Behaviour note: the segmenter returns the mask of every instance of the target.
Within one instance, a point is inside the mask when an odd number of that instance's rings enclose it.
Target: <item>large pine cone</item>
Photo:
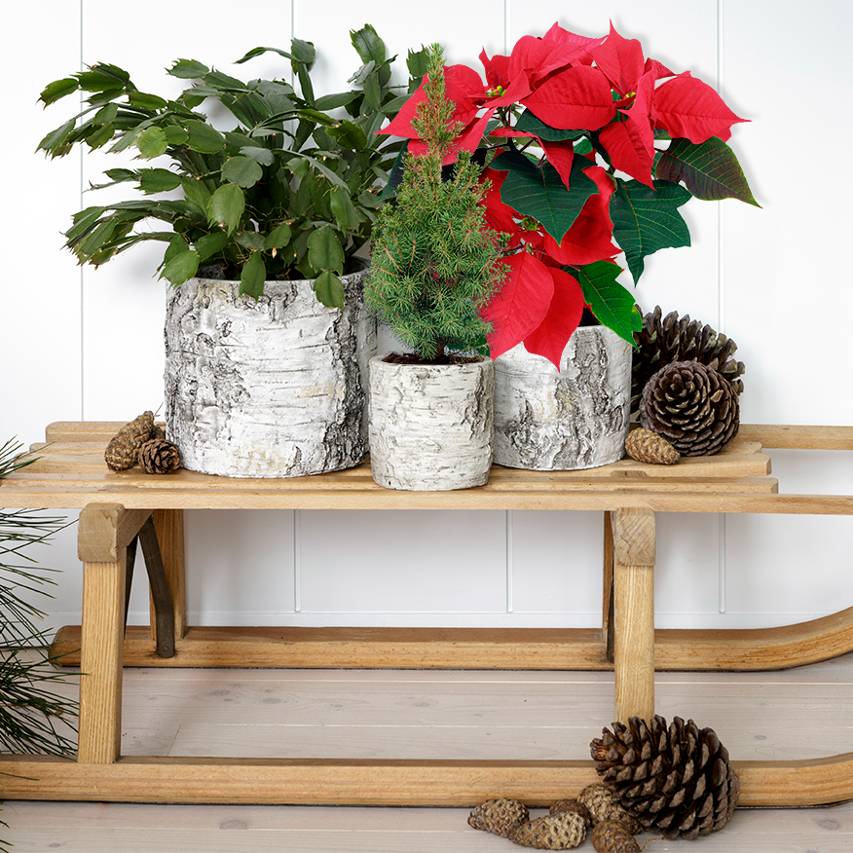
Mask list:
[[[738,347],[731,339],[687,315],[680,316],[674,310],[663,317],[661,307],[657,306],[643,317],[643,329],[634,335],[637,347],[633,354],[632,367],[632,393],[631,410],[634,415],[638,412],[643,389],[651,376],[663,367],[672,362],[694,360],[714,369],[731,382],[736,395],[742,394],[743,384],[740,378],[745,372],[745,364],[732,358]]]
[[[663,436],[683,456],[703,456],[715,454],[722,450],[737,433],[739,426],[739,403],[737,395],[729,382],[715,370],[693,361],[671,363],[653,375],[644,389],[640,407],[640,418],[642,426]]]
[[[739,780],[729,760],[728,752],[711,728],[699,729],[694,722],[675,717],[668,728],[665,718],[656,715],[650,724],[638,718],[630,718],[628,725],[614,722],[612,731],[605,728],[601,738],[592,741],[591,754],[601,778],[613,791],[618,801],[647,828],[660,830],[668,838],[682,837],[692,839],[720,829],[729,821],[736,807],[739,791]]]

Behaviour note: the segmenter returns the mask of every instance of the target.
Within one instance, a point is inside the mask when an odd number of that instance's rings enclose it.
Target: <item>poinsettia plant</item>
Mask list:
[[[736,157],[727,143],[733,125],[742,121],[711,86],[686,72],[676,73],[655,59],[647,58],[639,41],[622,37],[612,25],[606,37],[586,37],[554,24],[543,37],[522,36],[508,56],[480,54],[486,79],[465,64],[445,68],[447,96],[456,104],[453,118],[462,128],[444,162],[452,165],[460,151],[475,152],[489,186],[484,198],[489,224],[507,235],[508,254],[502,259],[509,269],[503,286],[482,312],[492,327],[487,339],[493,359],[522,342],[528,351],[544,356],[558,367],[564,348],[588,307],[597,320],[631,343],[642,322],[632,293],[617,280],[623,269],[616,260],[622,255],[636,285],[643,273],[645,258],[663,248],[690,245],[689,229],[679,210],[692,196],[709,200],[733,198],[757,205]],[[382,132],[408,139],[408,151],[418,155],[424,149],[412,119],[425,94],[422,83]]]

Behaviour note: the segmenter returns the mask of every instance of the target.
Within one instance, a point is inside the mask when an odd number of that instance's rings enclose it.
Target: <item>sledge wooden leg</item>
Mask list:
[[[122,653],[125,626],[127,549],[150,514],[147,510],[127,510],[117,504],[93,504],[84,508],[80,515],[78,530],[78,555],[84,565],[84,575],[78,763],[103,765],[115,763],[120,755],[121,715]]]
[[[648,720],[654,716],[654,683],[655,667],[654,600],[655,512],[644,509],[620,509],[611,514],[614,560],[614,646],[616,719],[624,722],[634,715]]]
[[[173,609],[174,635],[177,642],[183,639],[187,631],[186,604],[185,556],[183,510],[155,510],[152,516]],[[156,617],[153,597],[151,603],[151,621],[152,639],[156,639],[154,632]]]
[[[144,524],[139,534],[139,539],[146,565],[154,611],[154,624],[156,652],[159,657],[170,658],[175,656],[175,619],[171,594],[164,567],[154,523],[150,517]]]
[[[605,512],[603,528],[603,582],[602,605],[602,640],[606,660],[610,663],[614,661],[613,632],[614,584],[614,558],[612,520],[612,512]]]

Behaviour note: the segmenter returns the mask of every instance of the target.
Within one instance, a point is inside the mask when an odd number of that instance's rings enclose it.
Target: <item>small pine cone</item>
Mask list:
[[[604,784],[594,784],[586,787],[580,792],[578,799],[587,808],[593,824],[609,821],[621,823],[631,835],[642,832],[643,826],[617,802],[612,791]]]
[[[601,779],[613,792],[618,802],[647,828],[660,830],[668,838],[694,838],[721,829],[730,819],[735,809],[739,793],[739,780],[730,762],[728,752],[712,729],[699,727],[692,721],[675,717],[669,726],[664,718],[656,716],[649,722],[633,717],[626,724],[614,723],[611,729],[604,728],[601,738],[592,741],[591,754]]]
[[[529,813],[527,808],[521,801],[501,798],[489,800],[474,808],[468,818],[468,823],[472,828],[492,833],[505,838],[511,838],[519,826],[529,821]]]
[[[677,463],[680,457],[678,451],[664,438],[649,430],[642,428],[637,428],[630,431],[625,443],[625,450],[632,459],[643,463],[669,465]]]
[[[577,799],[561,799],[552,804],[549,810],[549,814],[553,816],[564,813],[575,813],[582,816],[588,828],[592,823],[592,818],[589,811],[586,806]]]
[[[641,853],[641,848],[630,832],[620,823],[616,821],[603,821],[596,825],[592,833],[592,842],[595,849],[599,853]]]
[[[695,361],[673,362],[654,374],[645,387],[640,405],[640,419],[642,426],[664,437],[682,456],[702,456],[715,454],[722,450],[737,433],[739,425],[739,400],[730,382],[715,370]]]
[[[181,466],[180,454],[178,448],[170,442],[155,438],[144,443],[139,450],[139,463],[147,474],[168,474],[178,470]]]
[[[521,846],[539,849],[554,850],[563,850],[576,848],[583,843],[586,837],[587,825],[585,820],[580,814],[573,812],[563,812],[557,815],[549,815],[521,824],[511,837],[512,841]]]
[[[738,348],[734,341],[697,320],[691,320],[689,315],[679,316],[675,310],[663,316],[662,309],[658,306],[643,317],[643,327],[635,336],[636,347],[632,361],[632,389],[631,412],[636,417],[644,387],[653,374],[671,362],[694,360],[716,370],[731,383],[736,394],[740,395],[743,390],[742,376],[745,371],[744,364],[733,357]]]
[[[142,444],[150,438],[154,425],[152,412],[146,411],[132,421],[124,425],[109,442],[105,451],[104,458],[107,465],[111,470],[118,471],[126,470],[133,467],[137,462],[138,454]]]

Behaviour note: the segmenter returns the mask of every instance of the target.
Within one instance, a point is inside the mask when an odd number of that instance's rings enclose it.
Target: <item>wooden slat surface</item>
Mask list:
[[[481,488],[446,492],[400,492],[379,488],[371,479],[369,466],[313,477],[285,479],[229,479],[184,471],[168,476],[147,476],[137,469],[118,473],[107,470],[102,457],[104,444],[120,425],[113,422],[62,422],[48,426],[45,444],[34,446],[40,460],[0,483],[0,505],[22,507],[79,508],[93,502],[115,502],[129,509],[378,509],[612,510],[637,507],[659,512],[739,512],[853,515],[853,496],[779,495],[779,483],[770,476],[770,458],[762,450],[762,439],[784,447],[848,448],[853,430],[843,427],[800,427],[744,426],[741,433],[723,453],[713,457],[683,460],[676,466],[651,466],[626,459],[611,465],[585,471],[559,472],[522,471],[495,466],[489,484]]]

